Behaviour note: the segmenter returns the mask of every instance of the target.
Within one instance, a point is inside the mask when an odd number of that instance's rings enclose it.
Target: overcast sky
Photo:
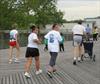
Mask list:
[[[100,16],[100,0],[58,0],[57,6],[58,8],[59,9],[63,11],[65,13],[64,18],[68,20],[83,19],[83,18],[92,17]]]

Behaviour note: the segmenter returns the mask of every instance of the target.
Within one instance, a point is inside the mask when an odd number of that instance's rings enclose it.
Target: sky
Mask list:
[[[58,11],[59,9],[64,12],[64,19],[68,20],[72,20],[81,19],[95,17],[100,16],[100,0],[58,0],[57,5]]]

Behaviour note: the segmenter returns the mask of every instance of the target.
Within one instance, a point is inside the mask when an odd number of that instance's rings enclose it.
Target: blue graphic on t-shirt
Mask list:
[[[13,32],[10,32],[10,39],[15,39],[14,34]]]
[[[50,34],[50,43],[53,43],[54,41],[54,35],[52,34]]]

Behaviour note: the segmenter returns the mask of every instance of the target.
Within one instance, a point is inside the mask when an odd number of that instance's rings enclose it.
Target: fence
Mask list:
[[[1,31],[0,29],[0,49],[5,49],[9,48],[9,30],[7,30]],[[22,47],[27,46],[27,39],[29,32],[30,31],[24,30],[19,30],[19,38],[20,46]],[[69,31],[68,33],[68,30],[64,31],[66,30],[64,30],[60,32],[63,32],[65,39],[66,40],[72,40],[72,35]],[[44,35],[48,32],[47,31],[41,30],[39,35],[40,39],[41,37],[43,42],[44,37],[43,39]]]

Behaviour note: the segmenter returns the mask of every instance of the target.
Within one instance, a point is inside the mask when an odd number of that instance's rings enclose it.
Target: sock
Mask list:
[[[76,60],[76,57],[74,57],[74,60]]]
[[[79,62],[81,59],[81,57],[78,57]]]

